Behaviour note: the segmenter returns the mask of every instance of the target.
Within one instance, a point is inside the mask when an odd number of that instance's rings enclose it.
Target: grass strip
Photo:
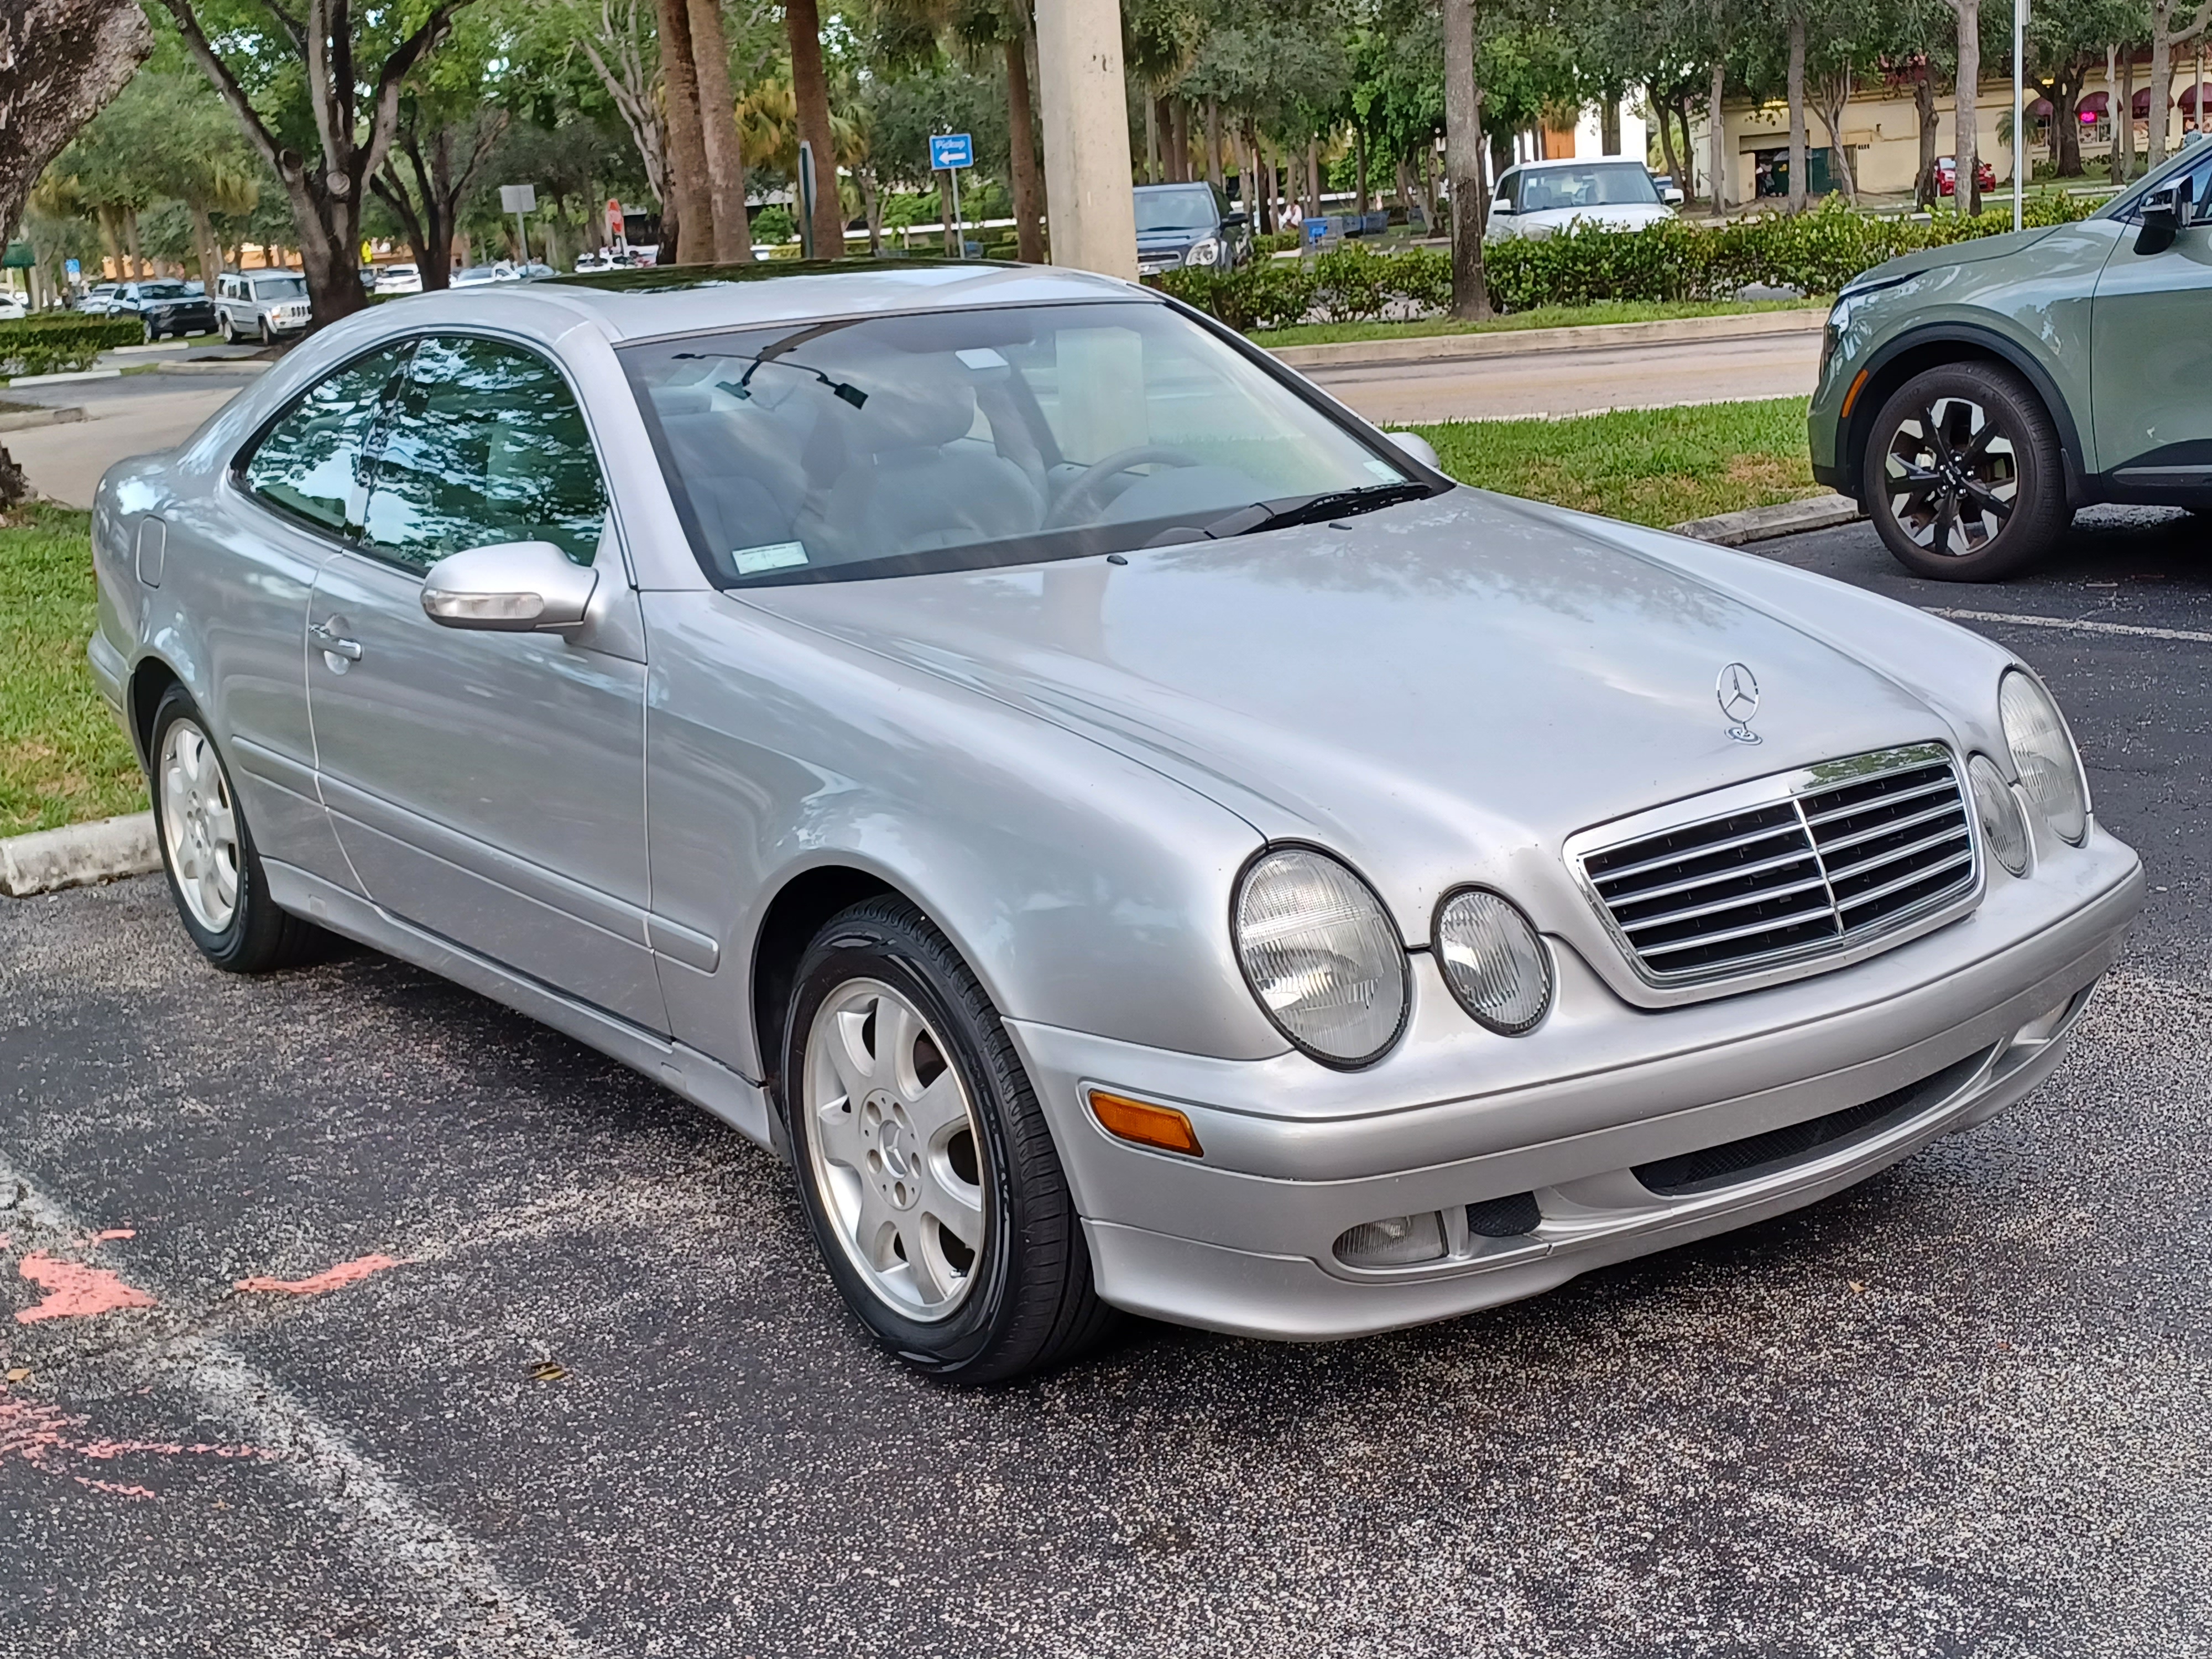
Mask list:
[[[0,520],[0,836],[144,809],[147,803],[143,777],[126,738],[93,680],[84,650],[94,623],[96,601],[88,538],[89,514],[39,505]]]
[[[1436,423],[1413,428],[1434,445],[1447,472],[1467,483],[1657,527],[1821,493],[1811,475],[1806,428],[1808,399],[1799,398],[1612,412],[1556,420],[1534,419]]]
[[[1439,316],[1402,321],[1360,321],[1302,325],[1252,332],[1253,343],[1267,348],[1478,333],[1506,332],[1535,329],[1647,322],[1823,307],[1828,300],[1817,297],[1757,301],[1610,301],[1585,306],[1547,306],[1515,313],[1476,324]]]

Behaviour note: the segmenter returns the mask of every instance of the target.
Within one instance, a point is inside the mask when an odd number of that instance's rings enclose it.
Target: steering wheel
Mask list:
[[[1113,453],[1087,467],[1068,490],[1051,515],[1051,527],[1066,527],[1095,514],[1102,505],[1105,487],[1114,477],[1139,465],[1158,464],[1181,468],[1200,466],[1206,463],[1180,450],[1160,445],[1138,445]]]

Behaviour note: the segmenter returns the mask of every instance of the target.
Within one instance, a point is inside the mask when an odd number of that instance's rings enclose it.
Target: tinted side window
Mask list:
[[[363,455],[387,391],[399,372],[409,348],[400,345],[354,362],[313,387],[266,432],[240,470],[245,487],[270,504],[324,528],[341,533],[359,524],[364,496]]]
[[[368,544],[393,561],[420,570],[453,552],[480,545],[526,540],[552,541],[578,564],[591,564],[601,536],[608,494],[580,412],[562,374],[548,361],[520,348],[469,337],[430,337],[418,342],[406,383],[398,394],[380,453],[364,524]]]
[[[1506,203],[1506,210],[1517,212],[1522,175],[1516,172],[1509,172],[1499,182],[1497,187],[1497,196]]]

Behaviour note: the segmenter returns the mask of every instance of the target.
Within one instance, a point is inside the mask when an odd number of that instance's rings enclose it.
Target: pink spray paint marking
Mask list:
[[[263,1276],[235,1281],[235,1288],[241,1291],[286,1293],[303,1296],[320,1294],[364,1280],[375,1273],[405,1263],[406,1260],[374,1254],[338,1264],[320,1273],[293,1281]]]
[[[26,1324],[51,1318],[88,1316],[118,1310],[156,1307],[155,1298],[127,1285],[112,1271],[58,1261],[36,1250],[22,1258],[18,1271],[21,1277],[42,1286],[49,1292],[37,1305],[16,1311],[15,1321]]]
[[[252,1445],[112,1439],[78,1439],[74,1433],[87,1420],[50,1405],[12,1398],[0,1391],[0,1463],[12,1456],[45,1474],[67,1476],[86,1488],[142,1501],[158,1496],[155,1490],[141,1484],[106,1480],[78,1473],[64,1466],[67,1459],[108,1462],[126,1455],[210,1455],[220,1458],[265,1458],[276,1455]]]
[[[87,1246],[96,1246],[109,1241],[134,1239],[136,1235],[134,1229],[110,1229],[94,1232],[88,1237]]]

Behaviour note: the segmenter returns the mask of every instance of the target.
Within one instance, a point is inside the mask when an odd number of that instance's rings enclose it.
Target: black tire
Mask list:
[[[182,686],[173,684],[158,702],[149,732],[147,752],[157,842],[179,916],[196,947],[214,967],[230,972],[254,975],[319,959],[327,953],[332,940],[323,930],[277,908],[269,896],[266,878],[228,771],[198,708]],[[226,925],[212,929],[195,912],[172,855],[162,763],[171,732],[182,723],[189,723],[205,744],[236,828],[235,900]]]
[[[784,1030],[780,1091],[802,1204],[824,1261],[849,1308],[879,1342],[919,1371],[963,1385],[994,1383],[1064,1364],[1097,1346],[1119,1318],[1095,1293],[1087,1244],[1044,1117],[996,1009],[959,953],[915,906],[885,896],[855,905],[830,921],[811,944],[799,963]],[[986,1194],[984,1237],[967,1270],[964,1297],[949,1314],[932,1322],[908,1316],[880,1294],[854,1260],[814,1175],[813,1125],[805,1102],[810,1037],[823,1006],[857,981],[874,981],[901,994],[942,1039],[941,1055],[963,1084],[976,1132],[971,1161]]]
[[[144,343],[156,343],[161,337],[161,333],[149,321],[142,319],[142,334]]]
[[[1861,501],[1887,549],[1916,575],[1944,580],[1991,581],[2013,574],[2049,554],[2070,522],[2062,446],[2048,411],[2035,392],[2009,368],[1970,361],[1925,370],[1899,388],[1883,404],[1870,429],[1863,466]]]
[[[264,347],[273,344],[273,336],[268,319],[264,315],[258,319],[257,337],[258,343]]]

